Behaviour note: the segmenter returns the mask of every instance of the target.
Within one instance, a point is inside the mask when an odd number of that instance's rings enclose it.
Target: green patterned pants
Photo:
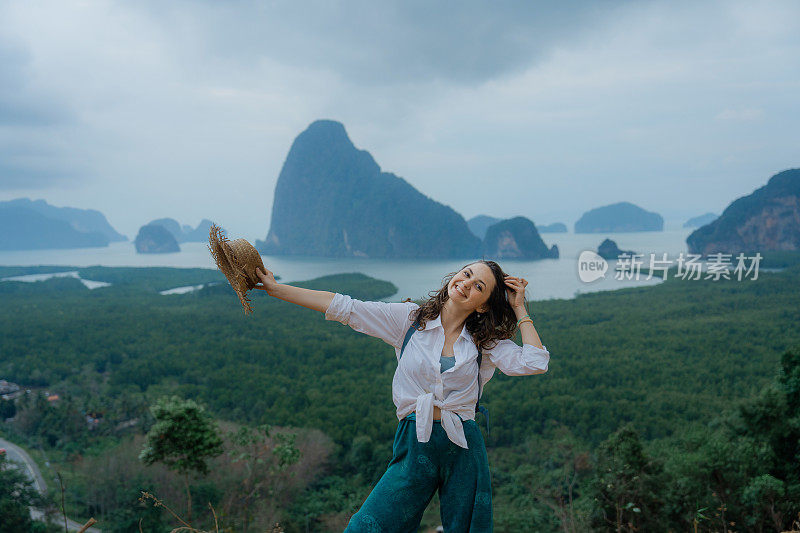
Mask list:
[[[469,449],[463,449],[450,441],[439,421],[435,421],[429,443],[417,442],[414,414],[400,421],[394,440],[392,459],[387,469],[360,509],[351,519],[345,531],[349,533],[416,533],[424,511],[438,489],[440,494],[442,524],[446,533],[480,533],[492,531],[491,489],[487,455],[482,435],[474,420],[463,421],[463,426]]]

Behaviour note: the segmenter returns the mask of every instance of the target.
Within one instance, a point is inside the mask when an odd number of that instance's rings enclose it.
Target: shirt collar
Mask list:
[[[432,329],[438,327],[443,329],[441,322],[441,314],[432,320],[428,320],[425,326],[424,330]],[[468,331],[466,327],[466,323],[465,323],[459,336],[464,338],[470,341],[472,338]]]
[[[442,327],[440,315],[435,318],[435,319],[427,321],[424,329],[427,330],[432,329],[436,327]]]

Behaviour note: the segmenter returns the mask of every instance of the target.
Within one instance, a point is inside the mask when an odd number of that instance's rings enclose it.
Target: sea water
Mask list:
[[[686,237],[691,233],[692,229],[672,229],[659,232],[636,232],[585,234],[563,233],[543,233],[542,237],[547,246],[558,245],[560,258],[533,261],[504,259],[497,261],[508,274],[527,279],[529,283],[526,293],[529,300],[539,300],[557,298],[568,299],[582,293],[659,283],[661,279],[657,277],[647,280],[644,273],[637,279],[615,279],[615,261],[609,261],[606,276],[590,283],[582,282],[578,275],[578,255],[585,250],[596,250],[605,237],[614,240],[621,250],[630,250],[644,255],[643,266],[647,266],[651,252],[659,260],[665,252],[668,260],[676,260],[680,252],[687,253]],[[413,260],[408,259],[331,258],[263,255],[264,264],[285,282],[306,280],[329,274],[360,272],[372,277],[390,281],[398,287],[398,292],[385,300],[396,301],[410,297],[416,299],[441,286],[443,277],[468,263],[468,259]],[[33,265],[60,265],[77,267],[94,266],[154,266],[216,268],[205,243],[182,243],[180,252],[165,254],[137,254],[132,242],[115,242],[106,247],[54,250],[0,251],[0,265],[10,266]],[[176,287],[172,293],[182,293],[192,288]]]

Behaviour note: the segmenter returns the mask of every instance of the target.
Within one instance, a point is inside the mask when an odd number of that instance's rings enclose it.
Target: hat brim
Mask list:
[[[239,265],[229,243],[229,239],[225,236],[221,228],[213,224],[212,225],[209,232],[209,243],[208,247],[214,259],[218,269],[222,272],[236,293],[241,303],[246,314],[252,313],[251,301],[246,294],[251,287],[248,286],[248,279],[245,273],[242,265]]]

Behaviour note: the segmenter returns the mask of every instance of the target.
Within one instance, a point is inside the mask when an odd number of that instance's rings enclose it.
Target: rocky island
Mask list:
[[[108,246],[108,240],[105,235],[97,232],[87,233],[78,231],[66,221],[47,217],[35,211],[21,207],[11,206],[0,206],[0,226],[14,230],[0,232],[0,250],[26,250],[79,248]]]
[[[733,254],[766,251],[800,251],[800,169],[790,169],[779,173],[771,177],[767,184],[747,196],[739,198],[730,204],[716,220],[696,230],[686,239],[690,252],[706,255],[713,253],[728,253]]]
[[[537,226],[539,233],[567,233],[568,230],[566,225],[563,223],[557,222],[550,224]]]
[[[403,179],[391,173],[383,172],[369,153],[354,146],[341,123],[329,120],[320,120],[313,123],[295,139],[284,163],[276,185],[269,231],[265,240],[255,242],[262,254],[337,257],[404,258],[473,258],[480,252],[480,239],[471,232],[462,216],[451,208],[425,196]]]
[[[708,224],[712,222],[720,216],[711,212],[707,213],[691,218],[683,224],[683,228],[695,228],[703,226]]]
[[[179,252],[180,248],[176,239],[166,228],[160,225],[150,224],[141,227],[134,242],[137,253],[146,253],[150,254],[161,253],[170,253]]]
[[[616,259],[623,254],[627,254],[632,256],[636,252],[630,251],[624,251],[619,249],[615,241],[607,238],[599,245],[597,254],[606,259]]]
[[[108,242],[126,241],[127,237],[117,232],[100,211],[93,209],[85,209],[70,207],[60,207],[54,206],[41,199],[33,201],[27,198],[21,198],[0,203],[0,207],[17,207],[35,212],[47,218],[66,222],[77,232],[90,234],[96,233],[103,234]]]
[[[575,233],[598,233],[621,232],[663,231],[664,223],[663,219],[659,214],[648,211],[629,202],[617,203],[593,209],[583,214],[581,218],[575,223],[574,229]]]
[[[0,202],[0,222],[6,228],[15,228],[14,232],[0,235],[0,250],[59,249],[108,246],[109,242],[127,240],[124,236],[116,232],[102,213],[96,210],[54,206],[41,199],[33,201],[26,197],[13,200]]]
[[[555,244],[548,248],[541,238],[533,222],[524,217],[516,217],[495,223],[487,229],[482,250],[484,257],[503,259],[511,258],[516,259],[535,259],[558,258],[559,254],[558,248]]]
[[[149,222],[148,225],[158,225],[162,226],[170,232],[178,243],[187,242],[204,242],[208,241],[210,228],[213,222],[204,218],[195,229],[188,225],[180,225],[175,219],[169,218],[161,218]]]
[[[489,216],[487,215],[477,215],[467,221],[468,226],[474,235],[481,239],[484,239],[487,230],[490,226],[499,222],[504,219]]]

